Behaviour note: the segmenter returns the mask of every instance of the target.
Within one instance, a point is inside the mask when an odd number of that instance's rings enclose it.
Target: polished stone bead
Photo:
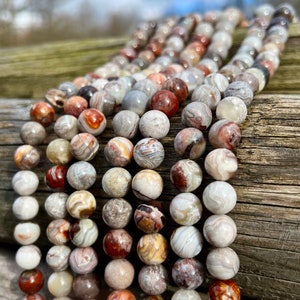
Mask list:
[[[139,240],[137,244],[137,253],[139,257],[142,262],[148,265],[157,265],[163,263],[166,259],[168,255],[169,250],[168,248],[168,244],[166,239],[162,234],[158,233],[150,233],[152,234],[147,234],[142,236]]]
[[[213,86],[217,88],[220,92],[221,93],[223,93],[226,89],[228,87],[229,83],[226,77],[223,75],[219,73],[213,73],[209,75],[204,79],[204,84],[212,85]]]
[[[30,110],[30,116],[32,121],[35,121],[46,127],[50,125],[55,121],[56,115],[54,110],[52,106],[46,102],[42,101],[39,101],[32,105],[31,109]]]
[[[199,61],[201,56],[200,55],[195,49],[187,48],[185,48],[179,55],[179,60],[182,65],[186,68],[195,66]]]
[[[151,295],[158,295],[162,294],[167,290],[169,281],[169,277],[167,269],[161,264],[157,265],[151,265],[143,266],[138,275],[138,282],[140,287],[146,294]]]
[[[80,76],[78,77],[77,77],[73,80],[73,84],[75,85],[78,90],[82,87],[88,85],[89,85],[89,81],[86,77]]]
[[[138,199],[145,201],[149,201],[157,199],[161,194],[163,190],[163,180],[160,174],[157,172],[153,170],[149,169],[144,169],[135,174],[134,178],[133,176],[131,187],[134,194]]]
[[[273,15],[275,10],[273,6],[270,4],[261,4],[263,5],[259,5],[255,10],[254,13],[256,17],[263,17],[268,19],[269,20],[271,19]]]
[[[39,264],[41,260],[42,254],[40,249],[36,246],[31,244],[32,245],[27,245],[20,247],[17,251],[15,256],[15,260],[18,266],[23,269],[28,270],[30,270],[36,268]]]
[[[144,204],[140,204],[136,209],[134,213],[134,221],[136,225],[139,229],[145,233],[156,233],[158,232],[165,226],[166,222],[166,218],[162,212],[156,207],[150,205]]]
[[[34,294],[38,292],[42,289],[44,281],[44,279],[43,275],[41,271],[37,269],[32,269],[34,270],[26,270],[21,273],[19,277],[18,283],[20,288],[24,293],[29,294]]]
[[[39,183],[39,179],[37,175],[33,172],[29,170],[21,170],[14,174],[14,175],[12,179],[12,186],[15,192],[22,196],[28,196],[32,194],[37,190]]]
[[[233,64],[228,64],[223,67],[222,68],[219,72],[220,74],[224,75],[227,79],[229,83],[229,84],[233,82],[237,75],[241,73],[242,72],[240,68]]]
[[[210,48],[208,52],[207,50],[204,56],[205,60],[206,58],[214,60],[217,64],[219,69],[223,64],[224,63],[222,58],[220,54],[217,51],[217,50]]]
[[[67,179],[70,186],[77,190],[85,190],[90,188],[95,183],[96,179],[96,171],[93,165],[87,162],[83,161],[73,163],[68,169],[67,174]]]
[[[79,129],[78,128],[77,118],[71,115],[61,115],[56,121],[54,125],[54,132],[61,138],[66,140],[70,140],[77,134],[78,134]]]
[[[253,99],[253,92],[251,88],[247,82],[243,81],[235,81],[231,83],[230,83],[226,90],[225,89],[224,96],[227,97],[237,97],[244,101],[244,103],[248,106],[250,105]]]
[[[148,104],[149,98],[145,92],[138,90],[130,90],[124,97],[122,101],[122,109],[125,110],[129,110],[134,112],[140,116],[146,111]]]
[[[215,248],[210,251],[207,256],[206,261],[206,266],[208,271],[211,275],[217,279],[223,280],[227,280],[233,278],[238,272],[240,264],[239,258],[235,251],[228,247],[223,248]]]
[[[67,100],[67,95],[64,91],[57,89],[54,88],[47,91],[47,92],[45,95],[45,99],[56,111],[60,111],[63,110],[64,106],[64,104]]]
[[[205,104],[212,110],[214,110],[221,99],[221,94],[219,90],[215,87],[207,84],[203,84],[196,87],[191,96],[191,101],[194,102],[201,102]]]
[[[166,46],[171,48],[175,50],[174,51],[179,53],[180,52],[184,49],[184,42],[182,38],[178,36],[172,35],[171,35],[166,42]]]
[[[259,84],[259,87],[258,92],[261,92],[265,87],[268,81],[268,74],[265,73],[262,69],[262,68],[253,67],[246,70],[246,73],[250,73],[254,75],[258,80]]]
[[[196,128],[200,130],[204,130],[208,128],[210,125],[212,121],[212,114],[211,110],[207,104],[200,102],[192,102],[188,104],[187,104],[182,111],[181,118],[183,124],[187,127],[192,127]]]
[[[88,108],[88,101],[82,97],[78,96],[71,96],[66,102],[64,106],[64,110],[65,114],[68,114],[78,118],[82,111],[83,111]]]
[[[72,160],[73,156],[70,149],[70,142],[67,140],[60,138],[56,139],[55,139],[48,144],[46,151],[46,155],[50,162],[57,165],[64,165],[68,163]]]
[[[191,258],[186,258],[182,259],[178,259],[174,264],[172,268],[172,277],[176,285],[180,288],[191,290],[195,290],[196,289],[203,283],[205,275],[205,271],[203,266],[197,259]]]
[[[79,96],[85,99],[89,102],[94,93],[98,91],[97,90],[94,86],[90,85],[86,85],[86,86],[81,87],[78,92],[77,95],[78,96]]]
[[[55,245],[50,248],[47,253],[46,258],[47,265],[53,270],[57,272],[60,271],[65,271],[69,266],[69,258],[71,253],[71,249],[68,246],[64,245]]]
[[[100,111],[94,108],[90,108],[88,109],[87,109],[82,112],[81,113],[78,118],[78,127],[81,132],[86,132],[96,136],[100,135],[105,129],[107,123],[105,115]]]
[[[104,155],[107,161],[112,165],[118,167],[123,167],[129,164],[132,160],[133,156],[133,152],[134,146],[132,142],[127,138],[123,137],[114,137],[108,141],[104,148]]]
[[[187,99],[189,91],[188,92],[188,87],[184,81],[182,79],[173,77],[165,81],[162,87],[162,89],[168,90],[175,94],[175,95],[180,103],[184,102]]]
[[[181,72],[177,73],[176,74],[174,77],[183,80],[186,84],[188,88],[189,93],[192,93],[193,91],[196,87],[197,86],[203,83],[204,77],[203,72],[198,69],[194,67],[191,67],[186,69]]]
[[[23,145],[18,147],[15,151],[14,156],[14,161],[17,167],[18,168],[24,170],[29,170],[33,169],[37,166],[40,161],[40,154],[38,150],[34,147],[30,145]]]
[[[229,216],[225,215],[213,215],[208,217],[203,226],[203,233],[206,240],[212,245],[216,247],[226,247],[230,245],[235,240],[237,233],[237,229],[235,224],[233,220]]]
[[[117,103],[115,97],[108,93],[108,91],[104,90],[100,90],[93,94],[93,95],[90,100],[89,105],[92,108],[94,108],[102,112],[105,116],[109,116],[113,114],[116,108]]]
[[[250,73],[242,72],[241,74],[237,75],[234,81],[243,81],[247,83],[251,87],[253,94],[256,94],[258,92],[259,88],[259,82],[257,78],[252,74]]]
[[[156,84],[151,80],[147,78],[144,79],[140,80],[135,83],[133,87],[134,90],[138,90],[144,92],[148,97],[149,100],[158,90],[158,88]]]
[[[131,291],[127,290],[116,290],[114,291],[113,291],[108,295],[107,300],[136,300],[136,298],[134,294]]]
[[[179,103],[178,99],[174,93],[168,90],[163,90],[159,91],[153,95],[150,101],[150,109],[154,110],[158,110],[164,113],[170,118],[176,114],[177,112],[179,107]]]
[[[288,19],[290,23],[291,22],[294,22],[296,18],[297,14],[296,10],[295,9],[291,4],[287,3],[282,3],[284,4],[280,4],[276,9],[274,13],[274,17],[281,16],[282,16]]]
[[[123,85],[119,82],[116,80],[111,80],[113,81],[109,81],[105,86],[103,90],[106,92],[115,99],[115,103],[116,105],[120,105],[122,102],[124,97],[128,91],[127,87]]]
[[[171,167],[170,172],[170,179],[173,185],[181,192],[191,192],[197,189],[200,185],[202,181],[203,176],[202,171],[200,167],[195,161],[188,159],[183,159],[178,161]]]
[[[80,190],[73,192],[68,198],[66,204],[66,208],[69,214],[74,218],[80,219],[87,218],[92,215],[96,208],[96,200],[93,194],[90,192],[86,190]]]
[[[250,68],[253,64],[254,63],[254,59],[250,54],[246,53],[242,53],[240,52],[233,56],[232,60],[231,61],[232,64],[234,64],[234,61],[237,60],[242,61],[246,66],[246,68]]]
[[[99,147],[99,143],[98,141],[92,134],[88,133],[79,133],[73,137],[70,143],[70,146],[71,152],[76,159],[84,161],[89,161],[93,159],[96,155],[98,152]]]
[[[193,290],[182,289],[178,289],[173,295],[171,299],[172,300],[180,300],[184,299],[191,300],[200,300],[202,299],[197,291]]]
[[[203,245],[203,240],[202,236],[200,232],[196,227],[192,226],[183,226],[176,228],[172,233],[172,234],[170,238],[170,245],[174,253],[178,256],[182,258],[192,258],[196,256],[201,252]]]
[[[12,209],[13,213],[17,219],[22,220],[28,220],[32,219],[38,214],[39,210],[39,204],[36,198],[35,198],[31,196],[21,196],[17,198],[16,198],[14,202],[13,201]]]
[[[92,220],[87,218],[85,219],[81,219],[75,222],[70,225],[69,234],[70,239],[73,244],[78,247],[88,247],[95,243],[98,237],[98,227],[96,223]]]
[[[46,171],[45,176],[45,182],[50,189],[54,191],[61,192],[65,190],[67,185],[67,181],[66,177],[67,171],[68,170],[66,166],[61,165],[58,165],[51,167]]]
[[[199,65],[207,67],[209,71],[209,74],[218,72],[219,70],[218,64],[213,60],[209,58],[203,58],[205,59],[201,59],[201,62],[200,60]]]
[[[213,24],[212,24],[208,22],[204,21],[205,22],[201,22],[196,26],[195,31],[196,34],[202,34],[209,37],[213,37],[212,36],[214,32],[214,29]]]
[[[19,223],[15,226],[14,231],[14,237],[17,242],[22,245],[28,245],[32,244],[37,241],[40,235],[41,230],[39,225],[35,223],[31,222],[22,222],[24,223]]]
[[[78,274],[87,274],[93,272],[93,271],[96,267],[98,263],[98,258],[95,250],[91,247],[79,247],[81,248],[77,248],[73,249],[71,253],[69,258],[69,262],[70,266],[73,271],[74,272]]]
[[[133,240],[132,236],[125,230],[123,229],[110,229],[105,235],[103,239],[103,248],[105,253],[109,256],[114,259],[119,258],[124,258],[129,255],[131,251]]]
[[[34,121],[29,121],[24,124],[21,128],[20,132],[20,136],[22,140],[25,144],[28,144],[33,146],[41,144],[45,139],[46,137],[46,131],[44,127],[39,123]]]
[[[112,124],[112,125],[115,135],[120,136],[131,139],[132,138],[136,136],[138,130],[138,126],[140,118],[138,114],[136,112],[128,110],[123,110],[119,112],[113,117]]]
[[[175,196],[171,201],[169,208],[169,211],[172,218],[177,224],[184,225],[193,225],[197,223],[201,219],[203,210],[201,202],[199,198],[195,194],[191,193],[180,193]]]
[[[210,285],[208,289],[208,293],[211,300],[217,300],[221,299],[225,297],[226,299],[239,300],[241,299],[241,292],[239,287],[236,282],[232,281],[234,280],[228,279],[230,280],[216,280],[211,284]]]
[[[107,201],[104,205],[102,209],[102,217],[105,224],[112,228],[117,229],[124,228],[129,222],[131,218],[132,214],[132,208],[131,204],[127,201],[121,198],[117,198],[119,199],[111,199]]]
[[[222,62],[227,58],[228,54],[228,48],[226,44],[220,40],[216,40],[211,42],[207,49],[207,54],[212,53],[219,56],[220,58],[220,62]],[[210,57],[213,58],[213,56],[205,55],[206,58]],[[217,59],[216,61],[215,59],[216,63],[218,63]],[[220,67],[219,63],[218,66]]]
[[[58,87],[59,90],[63,91],[66,95],[67,98],[71,98],[69,97],[73,96],[77,95],[78,91],[78,89],[74,83],[72,82],[64,82],[62,83],[58,86]]]
[[[115,259],[110,261],[106,266],[104,272],[104,279],[107,285],[113,289],[118,290],[126,289],[127,288],[132,284],[134,277],[135,271],[133,266],[128,260],[123,258],[124,259]]]
[[[47,284],[49,292],[55,297],[65,297],[69,295],[71,293],[73,281],[73,277],[70,272],[66,271],[62,271],[58,272],[54,272],[49,276]]]
[[[134,159],[137,164],[141,167],[147,169],[154,169],[158,167],[163,162],[165,154],[164,148],[161,142],[154,138],[145,138],[136,143],[134,147],[133,154]]]
[[[98,276],[93,273],[89,273],[91,274],[87,274],[79,275],[74,278],[72,287],[73,289],[74,295],[76,298],[88,300],[96,299],[100,294],[101,290],[100,289],[100,281],[98,277]]]
[[[56,219],[52,221],[51,221],[47,227],[46,232],[47,237],[50,242],[56,245],[62,245],[68,242],[69,238],[70,222],[64,219]]]

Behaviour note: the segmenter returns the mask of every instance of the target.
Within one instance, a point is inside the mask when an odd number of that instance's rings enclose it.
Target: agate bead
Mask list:
[[[146,93],[142,91],[136,90],[132,90],[127,93],[123,99],[122,104],[122,109],[125,110],[129,110],[134,112],[140,116],[146,111],[148,105],[148,101],[149,99]]]
[[[43,101],[39,101],[32,105],[31,109],[30,110],[30,116],[32,121],[35,121],[46,127],[50,125],[54,122],[56,117],[55,112],[52,106],[49,104]]]
[[[113,117],[112,124],[112,125],[115,135],[120,136],[131,139],[132,138],[136,136],[138,130],[139,122],[140,118],[138,114],[133,111],[127,110],[123,110],[119,112]]]
[[[67,185],[67,181],[66,177],[67,171],[68,170],[66,166],[61,165],[57,165],[52,167],[51,167],[46,171],[45,178],[45,182],[50,189],[57,191],[64,191]]]
[[[188,92],[188,88],[185,82],[179,78],[177,78],[173,77],[165,81],[162,87],[162,89],[168,90],[174,93],[180,103],[181,103],[187,99],[189,91]]]
[[[193,92],[191,96],[191,101],[194,102],[200,102],[204,103],[212,110],[214,110],[221,99],[221,94],[219,90],[215,87],[207,84],[202,84],[204,85],[197,86]]]
[[[42,254],[40,250],[37,246],[33,245],[25,245],[27,246],[23,246],[18,249],[15,256],[15,260],[18,266],[22,268],[22,269],[29,270],[36,268],[39,264],[41,260]]]
[[[68,242],[69,238],[70,222],[64,219],[56,219],[49,223],[49,224],[46,230],[46,234],[49,241],[54,244],[57,245],[62,245]]]
[[[81,112],[78,118],[78,127],[81,132],[86,132],[96,136],[100,135],[105,129],[107,123],[105,115],[100,111],[94,108],[89,108]]]
[[[108,295],[107,300],[136,300],[136,298],[134,294],[131,291],[127,290],[116,290],[114,291],[113,291]]]
[[[67,98],[71,98],[69,97],[77,95],[78,91],[78,89],[73,82],[66,81],[66,82],[61,83],[58,87],[59,90],[63,91],[66,95]]]
[[[65,245],[55,245],[50,248],[47,253],[46,258],[47,265],[53,270],[57,272],[59,271],[63,271],[67,269],[69,265],[69,257],[71,253],[71,249],[67,246]]]
[[[56,121],[54,125],[54,131],[59,137],[64,139],[67,140],[71,140],[77,133],[78,135],[79,128],[78,130],[77,118],[71,115],[62,115],[64,116],[60,116]]]
[[[148,97],[149,100],[158,90],[157,85],[151,80],[146,78],[141,80],[140,80],[135,83],[133,87],[133,89],[141,91],[145,93]]]
[[[44,280],[43,275],[41,271],[37,269],[34,269],[30,270],[26,270],[21,273],[18,281],[20,289],[25,293],[30,295],[36,293],[40,291],[43,285]]]
[[[247,82],[241,81],[235,81],[231,83],[230,83],[226,90],[225,89],[224,96],[226,97],[230,97],[232,96],[237,97],[244,101],[244,103],[248,106],[250,105],[253,99],[253,92],[251,88]]]
[[[233,280],[229,279],[230,280],[217,280],[215,281],[209,286],[208,291],[209,296],[211,300],[217,300],[227,298],[225,299],[240,300],[241,298],[241,292],[239,286]]]
[[[221,94],[225,91],[229,84],[229,83],[226,77],[223,75],[219,73],[212,73],[207,76],[204,81],[204,84],[207,84],[215,87],[219,90]]]
[[[98,227],[96,223],[93,220],[89,219],[80,219],[70,225],[69,234],[70,239],[73,244],[78,247],[88,247],[95,243],[98,237]]]
[[[36,198],[35,198],[31,196],[22,196],[15,199],[15,200],[12,206],[12,209],[13,213],[17,219],[26,221],[27,220],[33,219],[38,213],[39,209],[39,204]]]
[[[87,274],[92,272],[96,267],[98,263],[98,258],[95,250],[91,247],[82,247],[78,248],[75,248],[71,253],[69,257],[69,262],[70,266],[73,271],[74,272],[78,274]]]
[[[95,86],[90,85],[86,85],[82,87],[78,90],[78,91],[77,95],[83,98],[89,102],[94,93],[97,92],[97,88],[93,87]]]
[[[37,166],[40,161],[40,154],[38,150],[34,147],[30,145],[22,145],[17,148],[14,154],[14,161],[17,167],[18,168],[24,170],[29,170],[33,169]]]
[[[87,133],[79,133],[73,137],[70,143],[70,148],[73,155],[76,159],[85,161],[89,161],[93,159],[96,155],[98,151],[99,147],[99,143],[97,139],[91,134]]]
[[[76,298],[84,299],[86,300],[91,299],[96,299],[100,294],[100,283],[98,278],[95,274],[91,273],[89,274],[85,274],[76,276],[73,281],[73,286],[72,284],[74,294]]]
[[[176,114],[179,108],[179,102],[175,94],[172,92],[168,90],[162,90],[160,91],[159,91],[153,95],[150,101],[150,109],[154,110],[158,110],[164,113],[170,118]]]
[[[36,241],[37,241],[40,235],[40,227],[38,224],[31,222],[22,222],[24,223],[19,223],[15,226],[14,231],[14,237],[17,242],[23,245],[28,245],[32,244]]]
[[[64,108],[64,104],[67,100],[67,96],[65,92],[59,89],[54,88],[49,90],[48,90],[46,94],[45,95],[45,100],[57,111],[59,111],[63,109]]]
[[[78,96],[71,96],[66,102],[64,106],[64,110],[65,114],[74,116],[74,117],[78,118],[82,111],[83,111],[88,108],[88,101],[82,97]]]
[[[178,289],[173,295],[171,299],[172,300],[180,300],[184,299],[189,300],[200,300],[202,299],[197,291],[193,290],[182,289]]]
[[[34,121],[29,121],[24,124],[21,128],[20,132],[20,136],[22,140],[25,144],[28,144],[33,146],[41,144],[45,139],[46,137],[46,131],[44,127],[39,123]]]
[[[58,297],[65,297],[69,295],[72,289],[73,277],[68,271],[59,271],[61,272],[56,272],[52,273],[48,279],[47,285],[49,291],[53,296]]]
[[[93,94],[93,95],[90,100],[89,104],[91,108],[94,108],[102,112],[106,116],[112,115],[115,110],[117,104],[116,101],[115,97],[114,97],[105,90],[100,90]]]
[[[258,92],[259,88],[259,84],[258,80],[254,75],[250,73],[242,72],[241,74],[237,75],[234,81],[243,81],[247,83],[251,87],[253,94],[256,94]]]
[[[73,157],[73,156],[70,149],[70,142],[64,139],[60,138],[59,138],[50,142],[47,147],[46,152],[47,157],[51,163],[58,165],[64,165],[70,162]]]
[[[15,192],[22,196],[28,196],[32,194],[37,190],[39,183],[39,179],[37,175],[33,172],[29,170],[23,170],[16,172],[12,179],[12,186]]]

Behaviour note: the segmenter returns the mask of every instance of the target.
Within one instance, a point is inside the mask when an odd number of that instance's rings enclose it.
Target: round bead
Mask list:
[[[69,257],[71,253],[71,249],[68,247],[64,245],[55,245],[50,248],[47,253],[46,258],[47,265],[52,269],[57,272],[60,271],[65,271],[69,266]]]
[[[194,290],[178,289],[173,295],[171,299],[172,300],[180,300],[184,299],[189,300],[200,300],[202,299],[199,294],[199,293]]]
[[[207,84],[215,87],[221,92],[219,93],[223,93],[226,89],[228,87],[229,83],[226,77],[223,75],[219,73],[212,73],[207,76],[204,81],[204,84]]]
[[[176,228],[173,232],[170,239],[170,245],[175,254],[182,258],[192,258],[196,256],[201,252],[203,244],[203,240],[202,236],[200,232],[196,227],[192,226],[183,226]]]
[[[33,169],[37,166],[40,161],[40,154],[38,150],[34,147],[30,145],[22,145],[17,148],[14,154],[14,161],[17,167],[18,168],[24,170],[29,170]]]
[[[78,129],[77,118],[71,115],[62,115],[64,116],[60,116],[56,121],[54,125],[54,131],[59,137],[64,139],[67,140],[71,140],[77,133],[78,135]]]
[[[68,170],[66,166],[61,165],[57,165],[52,167],[51,167],[46,171],[45,178],[45,182],[47,185],[51,190],[60,191],[64,191],[66,187],[67,183],[66,175]]]
[[[214,181],[207,185],[203,192],[203,202],[206,208],[211,212],[215,214],[219,214],[220,215],[229,213],[235,206],[237,201],[237,196],[236,192],[232,186],[228,183],[223,181]]]
[[[78,92],[77,95],[85,99],[89,102],[94,93],[98,91],[97,90],[94,86],[90,85],[86,85],[82,87],[81,87]]]
[[[72,289],[73,277],[69,272],[65,271],[59,271],[61,272],[56,272],[52,273],[48,279],[47,285],[49,291],[53,296],[58,297],[65,297],[69,295]]]
[[[40,291],[43,285],[44,280],[43,275],[41,271],[37,269],[32,269],[34,270],[26,270],[21,273],[18,281],[20,289],[25,293],[28,294],[34,294]]]
[[[32,121],[35,121],[46,127],[52,124],[55,120],[55,112],[51,105],[43,101],[39,101],[32,105],[31,109],[30,110],[30,116]]]
[[[64,110],[65,114],[74,116],[74,117],[78,118],[82,111],[83,111],[88,108],[88,101],[82,97],[80,96],[71,96],[66,102],[64,106]]]
[[[78,91],[78,89],[73,82],[65,82],[61,83],[58,87],[58,89],[62,91],[66,94],[67,98],[71,98],[69,97],[77,95]]]
[[[95,137],[91,134],[87,133],[79,133],[73,137],[70,143],[70,146],[71,152],[76,159],[85,161],[89,161],[93,159],[96,155],[98,151],[99,147],[99,143]]]
[[[185,82],[179,78],[177,78],[173,77],[165,81],[162,87],[162,89],[165,89],[170,91],[175,94],[179,102],[180,103],[181,103],[187,99],[188,95],[188,88]]]
[[[204,103],[212,110],[214,110],[221,99],[221,94],[219,90],[215,87],[207,84],[202,84],[204,85],[197,86],[193,92],[191,96],[191,101],[194,102],[200,102]]]
[[[86,132],[96,136],[100,135],[105,129],[107,123],[105,115],[100,111],[96,109],[92,108],[90,108],[81,112],[81,113],[78,118],[78,127],[81,132]]]
[[[175,222],[181,225],[193,225],[197,223],[201,218],[203,209],[202,206],[200,199],[194,194],[192,193],[181,193],[177,195],[172,199],[172,200],[169,207],[169,211],[172,218]]]
[[[133,192],[138,199],[146,201],[149,201],[157,199],[161,194],[163,189],[163,180],[160,174],[157,172],[153,170],[149,169],[145,169],[140,171],[133,177],[131,186]]]
[[[136,225],[139,229],[145,233],[155,233],[160,231],[164,226],[166,222],[166,219],[163,213],[157,208],[153,206],[144,204],[140,204],[136,209],[134,213],[134,221]]]
[[[109,262],[106,266],[104,272],[104,279],[107,285],[113,289],[118,290],[125,289],[129,287],[132,283],[134,278],[134,273],[135,273],[133,265],[127,260],[125,259],[114,259]]]
[[[206,260],[206,266],[209,273],[214,277],[221,280],[225,280],[233,278],[238,272],[240,264],[239,258],[235,251],[228,247],[223,248],[215,248],[208,253]]]
[[[70,148],[70,142],[64,139],[60,138],[59,138],[50,142],[47,147],[46,152],[47,157],[51,163],[58,165],[64,165],[70,162],[73,157]]]
[[[243,81],[247,83],[251,87],[253,94],[256,94],[258,92],[259,88],[259,82],[257,78],[252,74],[250,73],[243,72],[240,74],[238,74],[234,80],[235,81]]]
[[[22,140],[25,144],[33,145],[33,146],[41,144],[45,139],[46,137],[46,131],[45,129],[40,123],[32,121],[29,121],[24,124],[21,128],[20,132],[20,136]]]
[[[72,287],[76,298],[88,300],[89,299],[96,299],[100,294],[100,283],[98,278],[95,274],[91,273],[89,274],[85,274],[77,276],[74,278]]]
[[[133,89],[141,91],[145,93],[148,97],[149,100],[158,90],[157,85],[151,80],[146,78],[141,80],[140,80],[135,83],[133,87]]]
[[[179,106],[179,102],[175,94],[172,92],[168,90],[162,90],[160,91],[159,91],[153,95],[150,101],[150,109],[154,110],[158,110],[166,114],[168,118],[170,118],[175,115],[178,110]]]
[[[102,112],[106,116],[112,115],[115,110],[117,104],[116,101],[115,97],[114,97],[106,90],[100,90],[93,94],[93,95],[89,103],[91,108],[94,108]]]
[[[171,167],[170,172],[170,179],[173,185],[181,192],[191,192],[197,189],[200,185],[202,181],[203,176],[202,171],[200,167],[195,161],[188,159],[183,159],[178,161]]]
[[[194,68],[188,68],[183,71],[179,73],[175,74],[175,78],[178,78],[184,81],[188,87],[189,93],[192,93],[196,87],[197,86],[200,84],[202,84],[204,77],[203,72],[198,69]]]
[[[15,260],[18,266],[26,270],[30,270],[35,268],[39,265],[42,255],[40,250],[37,246],[33,245],[25,245],[27,246],[23,246],[18,249],[15,256]]]
[[[91,273],[96,267],[98,263],[98,260],[97,255],[95,251],[92,247],[81,247],[79,248],[75,248],[71,253],[69,258],[69,262],[70,266],[73,271],[74,272],[78,274],[84,274]]]
[[[193,258],[187,258],[183,259],[180,259],[176,261],[172,268],[172,277],[176,285],[180,288],[192,290],[196,289],[203,283],[205,271],[203,265],[197,260]]]
[[[153,73],[149,75],[148,74],[147,78],[154,82],[157,86],[158,90],[160,90],[163,84],[166,80],[167,79],[165,75],[162,73]]]
[[[25,222],[23,223],[19,223],[15,226],[14,231],[14,237],[17,242],[23,245],[28,245],[32,244],[36,241],[37,241],[40,235],[40,227],[38,224],[30,222]]]
[[[115,198],[121,198],[125,196],[128,192],[129,191],[132,178],[131,174],[126,169],[119,167],[114,167],[105,172],[105,173],[102,178],[102,187],[105,193],[109,196]]]
[[[62,245],[68,242],[69,240],[69,236],[70,222],[64,219],[56,219],[49,223],[49,224],[46,230],[47,237],[50,242],[56,245]]]
[[[249,73],[253,74],[258,80],[259,83],[259,87],[258,92],[261,92],[265,87],[267,83],[268,79],[268,73],[265,72],[261,69],[263,68],[253,67],[248,69],[247,68],[246,72]]]
[[[136,300],[136,298],[132,292],[128,290],[117,290],[113,291],[108,295],[107,300]]]
[[[140,116],[146,111],[149,99],[146,93],[143,92],[138,90],[130,90],[125,96],[122,101],[122,109],[125,110],[129,110],[134,112]]]
[[[123,228],[128,224],[131,218],[132,214],[132,208],[131,204],[127,201],[123,199],[119,198],[120,199],[111,199],[106,202],[102,209],[102,217],[105,224],[112,228],[116,229]]]
[[[37,175],[33,172],[28,170],[21,170],[23,171],[19,171],[13,176],[12,181],[12,186],[15,192],[22,196],[28,196],[32,194],[37,190],[39,183],[39,179]]]
[[[225,181],[233,177],[238,168],[238,162],[236,157],[233,152],[225,148],[220,148],[212,150],[206,157],[204,163],[206,172],[216,180],[220,180]]]
[[[104,148],[104,155],[107,161],[112,165],[118,167],[123,167],[127,165],[131,162],[133,155],[134,144],[127,138],[123,137],[114,137],[108,141]]]
[[[120,136],[131,139],[132,138],[137,134],[139,123],[140,118],[138,114],[136,112],[128,110],[122,110],[115,115],[112,121],[112,125],[115,135]]]
[[[80,219],[70,225],[69,233],[70,239],[73,244],[78,247],[88,247],[95,243],[98,237],[98,229],[97,225],[93,220],[89,219]]]
[[[46,94],[45,95],[45,99],[56,111],[60,111],[64,108],[64,104],[67,100],[67,96],[65,92],[61,90],[53,88],[53,89],[48,90]]]
[[[132,246],[133,242],[133,238],[131,236],[126,230],[122,229],[110,229],[106,234],[103,239],[103,248],[105,253],[109,256],[114,259],[119,258],[125,258],[130,253]]]
[[[153,295],[159,295],[164,293],[167,289],[169,280],[168,275],[168,273],[166,269],[163,265],[159,264],[160,265],[155,265],[143,266],[138,275],[138,282],[140,287],[146,294]]]
[[[248,106],[250,105],[253,99],[253,92],[251,88],[247,82],[241,81],[235,81],[231,83],[230,83],[226,90],[225,89],[224,96],[227,97],[233,97],[231,96],[237,97],[244,101],[244,103]]]
[[[167,241],[164,237],[164,236],[159,233],[150,233],[152,234],[147,234],[141,237],[138,242],[137,245],[137,251],[138,255],[142,262],[148,265],[157,265],[163,263],[166,259],[168,255],[168,245]]]
[[[122,101],[128,90],[128,88],[116,80],[117,81],[111,80],[113,81],[110,81],[105,85],[104,90],[108,92],[115,100],[116,101],[116,105],[120,105],[122,102]]]
[[[15,199],[12,208],[13,213],[17,219],[26,221],[27,220],[33,219],[38,213],[39,209],[39,204],[35,197],[29,196],[22,196]]]
[[[159,139],[166,137],[170,129],[170,123],[169,119],[166,114],[162,112],[159,110],[150,110],[145,113],[140,119],[139,124],[139,129],[141,133],[144,137],[150,137],[154,138]]]
[[[240,300],[241,298],[241,292],[239,286],[234,281],[229,279],[230,280],[217,280],[215,281],[209,286],[208,293],[211,300],[217,300],[221,298],[228,298],[234,300]]]

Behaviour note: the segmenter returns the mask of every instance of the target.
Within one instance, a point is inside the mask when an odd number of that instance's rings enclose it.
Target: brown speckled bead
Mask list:
[[[30,170],[36,167],[38,164],[40,160],[40,154],[38,150],[34,147],[30,145],[22,145],[17,148],[14,154],[14,159],[15,163],[18,168],[23,170],[25,169]]]
[[[83,111],[88,108],[88,101],[82,97],[78,96],[71,96],[66,102],[64,106],[64,112],[67,114],[72,115],[77,118],[78,118],[82,111]]]
[[[30,116],[32,121],[35,121],[41,124],[46,127],[50,125],[54,122],[56,117],[55,112],[52,106],[46,102],[42,101],[41,101],[34,104],[33,105],[30,110]]]

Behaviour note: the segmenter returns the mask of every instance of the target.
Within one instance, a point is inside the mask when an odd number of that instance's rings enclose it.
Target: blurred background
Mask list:
[[[268,3],[277,5],[283,1],[271,0],[267,1],[261,0],[118,0],[114,1],[104,0],[0,0],[0,47],[35,44],[52,41],[101,37],[110,36],[120,36],[130,34],[138,23],[143,20],[157,20],[168,15],[183,15],[187,13],[197,11],[203,13],[209,10],[220,9],[230,6],[240,7],[248,18],[252,16],[253,11],[259,4]],[[284,1],[291,3],[299,12],[300,4],[300,0]]]

